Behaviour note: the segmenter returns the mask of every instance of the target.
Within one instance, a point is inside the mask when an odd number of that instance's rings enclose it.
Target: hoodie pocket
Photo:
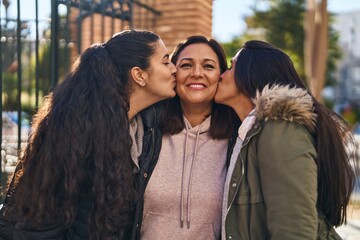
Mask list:
[[[171,216],[163,214],[151,212],[147,212],[144,217],[141,229],[141,240],[151,240],[155,239],[160,240],[166,240],[170,239],[175,240],[191,239],[204,240],[209,240],[216,239],[215,232],[213,224],[209,223],[199,223],[191,220],[190,228],[188,229],[185,221],[182,228],[180,225],[180,219],[175,218]]]

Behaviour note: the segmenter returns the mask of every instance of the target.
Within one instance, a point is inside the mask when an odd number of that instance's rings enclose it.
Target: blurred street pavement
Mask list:
[[[336,228],[336,232],[344,239],[342,240],[360,240],[360,196],[358,193],[355,197],[354,195],[352,199],[353,204],[352,205],[348,207],[348,213],[347,224]]]

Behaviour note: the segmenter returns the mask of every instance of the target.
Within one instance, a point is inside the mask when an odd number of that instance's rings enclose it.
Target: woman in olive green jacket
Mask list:
[[[223,210],[222,239],[292,239],[341,239],[332,228],[346,222],[346,209],[353,188],[355,176],[344,143],[352,138],[350,132],[343,119],[319,103],[311,94],[296,72],[290,59],[285,53],[270,44],[260,41],[249,41],[244,44],[242,49],[232,58],[231,68],[222,74],[215,100],[219,103],[227,105],[234,109],[242,121],[231,157],[225,186]]]

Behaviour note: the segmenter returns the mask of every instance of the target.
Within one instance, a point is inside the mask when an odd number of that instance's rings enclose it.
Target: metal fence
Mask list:
[[[1,0],[0,23],[0,64],[1,68],[0,81],[0,88],[2,95],[0,99],[0,123],[2,127],[2,131],[0,135],[1,149],[0,174],[13,171],[20,150],[26,142],[30,128],[31,117],[42,103],[42,99],[63,77],[69,70],[72,60],[86,48],[95,42],[104,42],[115,33],[124,29],[137,28],[153,29],[156,22],[156,17],[161,14],[153,8],[154,0],[145,0],[141,1],[129,0],[50,0]],[[25,17],[25,12],[27,16],[33,10],[31,17]],[[44,17],[44,11],[48,13]]]

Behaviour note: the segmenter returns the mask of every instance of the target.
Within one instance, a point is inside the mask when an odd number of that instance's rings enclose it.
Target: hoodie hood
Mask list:
[[[280,119],[288,121],[293,122],[306,126],[311,133],[315,133],[317,115],[312,111],[314,110],[312,97],[305,89],[297,88],[290,88],[289,86],[285,86],[275,85],[270,88],[267,84],[261,92],[258,91],[255,99],[253,99],[258,117],[261,121],[263,118],[266,122],[269,119]]]
[[[202,123],[198,125],[193,127],[184,115],[183,118],[185,126],[185,131],[188,131],[189,134],[195,136],[199,134],[203,134],[209,132],[210,128],[211,120],[211,116],[206,117],[206,118]]]

